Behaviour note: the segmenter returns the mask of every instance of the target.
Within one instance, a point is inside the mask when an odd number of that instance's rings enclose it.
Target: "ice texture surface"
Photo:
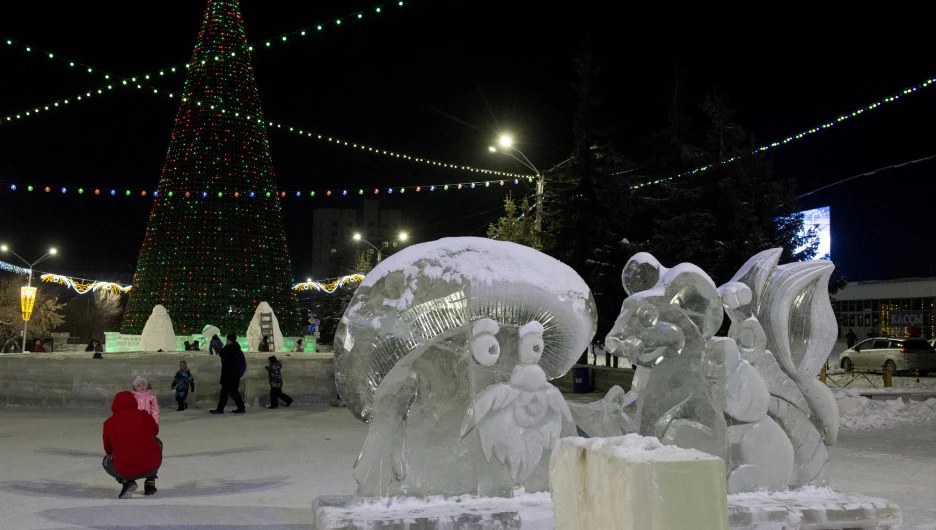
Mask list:
[[[728,528],[728,512],[724,462],[720,458],[694,450],[665,445],[655,438],[630,434],[618,437],[584,439],[572,437],[561,439],[550,461],[550,475],[556,529],[582,529],[607,528],[645,530],[711,529]]]
[[[158,304],[154,308],[143,329],[140,340],[139,347],[141,351],[157,351],[161,350],[165,352],[177,351],[177,343],[171,319],[164,305]]]
[[[585,282],[568,266],[527,246],[466,236],[413,245],[383,260],[363,281],[348,306],[335,335],[336,383],[342,400],[356,417],[372,424],[353,472],[359,484],[357,495],[367,497],[393,495],[420,496],[474,494],[484,496],[509,496],[519,486],[530,492],[548,490],[548,457],[558,438],[576,433],[569,409],[558,390],[547,381],[566,373],[585,350],[597,327],[594,300]]]
[[[607,350],[639,366],[631,390],[623,397],[586,408],[572,407],[582,432],[631,431],[658,437],[665,443],[698,449],[726,458],[730,493],[827,484],[827,446],[836,443],[839,422],[838,409],[831,391],[816,378],[835,341],[837,329],[826,286],[834,265],[825,260],[777,266],[782,249],[771,249],[753,256],[729,282],[717,288],[702,270],[690,264],[679,264],[669,270],[648,253],[636,253],[623,268],[622,281],[628,294],[615,325],[605,340]],[[727,311],[730,320],[729,337],[713,337]],[[601,430],[594,424],[602,418],[614,424]]]

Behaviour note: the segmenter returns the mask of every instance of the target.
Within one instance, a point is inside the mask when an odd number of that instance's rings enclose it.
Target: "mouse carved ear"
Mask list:
[[[622,283],[627,294],[630,295],[653,288],[658,282],[660,277],[664,274],[666,269],[662,266],[655,257],[645,252],[641,252],[634,255],[629,259],[624,268],[622,274]]]

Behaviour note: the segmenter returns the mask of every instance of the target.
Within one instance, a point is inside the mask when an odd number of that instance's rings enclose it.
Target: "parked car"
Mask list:
[[[936,351],[929,341],[922,338],[915,338],[899,339],[883,337],[876,337],[861,342],[841,353],[839,358],[840,366],[847,371],[855,370],[864,371],[878,371],[905,372],[919,369],[920,375],[926,375],[931,371],[936,371]]]

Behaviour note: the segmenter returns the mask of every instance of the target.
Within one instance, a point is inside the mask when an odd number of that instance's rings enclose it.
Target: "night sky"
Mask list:
[[[567,158],[572,150],[571,126],[575,107],[573,60],[588,39],[602,66],[599,80],[608,119],[616,124],[615,147],[637,161],[647,158],[649,136],[664,127],[677,76],[681,106],[695,116],[706,92],[713,89],[735,109],[737,122],[762,146],[821,124],[936,76],[931,32],[922,16],[866,12],[850,17],[769,11],[778,5],[763,5],[749,12],[609,10],[595,2],[471,1],[409,0],[401,7],[373,2],[299,2],[244,0],[241,4],[248,39],[256,44],[252,63],[268,120],[413,156],[462,165],[522,173],[524,168],[506,156],[488,153],[487,147],[502,130],[515,134],[521,150],[542,170]],[[176,103],[145,90],[125,89],[78,103],[73,96],[108,84],[99,76],[46,57],[39,49],[119,75],[150,73],[189,61],[206,2],[191,0],[155,2],[20,3],[0,9],[0,239],[26,258],[39,257],[48,245],[58,246],[61,256],[38,267],[46,271],[103,280],[130,280],[152,203],[138,191],[156,189],[176,111]],[[936,159],[861,177],[812,193],[856,174],[936,154],[936,135],[931,126],[936,88],[927,88],[849,121],[769,153],[778,176],[797,178],[801,209],[832,205],[832,260],[851,281],[934,275],[932,184]],[[318,191],[316,199],[288,197],[283,201],[295,278],[310,276],[312,210],[323,207],[357,207],[359,198],[324,198],[324,190],[464,183],[483,179],[480,175],[367,154],[273,129],[268,134],[280,189]],[[505,187],[481,190],[381,195],[383,207],[402,209],[406,227],[416,241],[463,235],[485,236],[487,225],[501,215]],[[4,117],[68,97],[69,106],[9,123]],[[56,192],[61,186],[135,191],[131,198]],[[184,77],[178,74],[149,82],[163,91],[181,91]],[[532,186],[508,186],[516,198],[531,193]],[[307,27],[308,36],[291,35],[285,44],[278,37]],[[364,18],[334,21],[361,9]]]

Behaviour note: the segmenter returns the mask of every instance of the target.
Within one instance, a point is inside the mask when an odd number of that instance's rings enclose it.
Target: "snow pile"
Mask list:
[[[148,351],[152,352],[159,351],[169,352],[178,351],[177,343],[171,319],[164,305],[158,304],[154,308],[143,329],[140,339],[139,347],[141,351]]]
[[[861,396],[849,396],[849,391],[837,393],[843,414],[840,421],[841,428],[845,429],[862,430],[892,428],[903,424],[922,423],[936,420],[936,397],[923,401],[911,400],[907,402],[899,398],[874,400]],[[846,409],[843,403],[848,404]]]
[[[550,494],[546,492],[526,493],[521,489],[511,498],[489,498],[466,495],[453,497],[431,496],[427,498],[397,497],[383,497],[352,500],[348,497],[320,497],[312,504],[316,520],[312,527],[321,528],[421,527],[456,528],[464,527],[481,528],[553,528],[553,512]]]

